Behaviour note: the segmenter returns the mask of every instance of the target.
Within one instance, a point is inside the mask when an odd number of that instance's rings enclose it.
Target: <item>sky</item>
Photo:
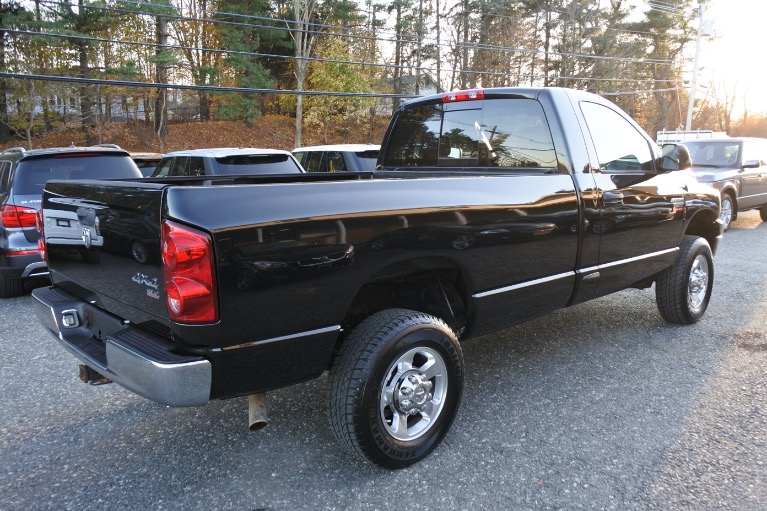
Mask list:
[[[718,95],[723,83],[731,96],[734,90],[739,99],[736,103],[735,110],[742,114],[745,105],[750,113],[767,113],[767,66],[764,61],[767,56],[767,43],[765,43],[767,14],[767,0],[712,0],[704,14],[704,19],[712,22],[713,34],[711,38],[702,38],[699,65],[698,85],[704,86],[713,81]]]

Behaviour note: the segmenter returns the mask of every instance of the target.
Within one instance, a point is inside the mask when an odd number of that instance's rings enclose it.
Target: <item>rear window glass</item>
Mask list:
[[[365,151],[357,152],[356,155],[360,162],[363,171],[371,171],[375,170],[376,163],[378,158],[379,152],[378,150],[367,150]]]
[[[72,179],[121,179],[142,177],[141,173],[129,156],[100,154],[90,155],[77,155],[70,153],[61,156],[30,159],[19,162],[15,174],[13,182],[14,192],[18,195],[41,195],[45,184],[48,180],[55,179],[65,180]]]
[[[417,106],[407,109],[399,115],[391,132],[382,162],[385,167],[425,167],[480,167],[553,169],[558,166],[552,139],[542,107],[536,100],[520,99],[499,99],[452,104],[446,108],[441,104]]]
[[[302,173],[301,169],[290,155],[276,154],[274,155],[237,155],[222,157],[216,159],[219,165],[220,171],[222,175],[236,175],[243,174],[247,175],[258,174],[293,174]]]

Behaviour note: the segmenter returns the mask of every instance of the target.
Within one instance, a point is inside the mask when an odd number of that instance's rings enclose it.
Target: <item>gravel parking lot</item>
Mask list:
[[[199,408],[171,409],[142,399],[115,385],[91,387],[78,382],[75,361],[30,315],[31,296],[1,301],[0,344],[0,510],[89,509],[366,510],[561,509],[670,510],[683,509],[767,510],[767,439],[764,426],[767,413],[765,310],[767,271],[767,227],[753,211],[742,215],[726,234],[717,256],[713,297],[705,318],[696,325],[685,327],[665,324],[654,305],[654,290],[630,290],[584,304],[463,345],[467,370],[466,390],[455,424],[443,444],[424,462],[393,473],[359,462],[343,452],[332,437],[325,414],[325,378],[269,393],[269,427],[253,433],[248,430],[245,398],[215,402]]]

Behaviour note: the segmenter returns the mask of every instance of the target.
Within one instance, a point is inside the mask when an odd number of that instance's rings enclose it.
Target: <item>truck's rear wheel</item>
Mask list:
[[[666,270],[656,282],[656,299],[658,308],[661,314],[667,321],[682,324],[691,324],[697,322],[704,314],[710,299],[713,284],[714,272],[713,259],[709,244],[704,238],[684,235],[678,256],[673,266]]]
[[[386,468],[401,468],[417,462],[432,452],[448,432],[456,413],[463,388],[463,356],[456,335],[444,322],[428,314],[402,309],[388,309],[375,314],[361,323],[344,342],[331,370],[328,384],[329,418],[332,429],[341,444],[363,459]]]

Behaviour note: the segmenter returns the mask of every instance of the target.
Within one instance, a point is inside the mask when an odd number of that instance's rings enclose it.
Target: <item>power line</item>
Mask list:
[[[101,43],[120,44],[154,48],[160,48],[164,50],[183,50],[200,51],[221,54],[241,55],[275,59],[302,60],[316,62],[341,64],[409,70],[415,69],[413,66],[402,65],[398,66],[382,63],[374,63],[314,57],[302,57],[286,55],[216,49],[192,46],[172,45],[161,45],[157,43],[141,42],[101,38],[86,36],[12,29],[5,29],[9,33],[41,37],[51,37],[77,41],[78,40]],[[511,73],[457,69],[451,71],[479,76],[489,76],[512,77],[528,79],[544,79],[544,75],[531,76],[527,74],[512,75]],[[560,77],[560,79],[587,81],[605,81],[637,83],[642,82],[656,83],[661,82],[672,82],[676,80],[625,79],[609,78],[571,77]],[[422,66],[416,69],[421,72],[436,71],[436,68]]]
[[[213,15],[228,16],[239,18],[284,23],[289,25],[294,24],[326,30],[305,30],[301,28],[293,28],[268,25],[257,25],[207,18],[193,18],[176,15],[145,11],[138,11],[90,5],[84,7],[89,9],[127,14],[151,16],[155,17],[159,16],[179,21],[218,24],[251,28],[258,28],[291,32],[304,32],[314,34],[391,43],[403,40],[421,46],[425,43],[431,44],[437,41],[432,38],[421,38],[418,42],[418,36],[402,33],[393,33],[394,38],[385,38],[361,35],[350,32],[352,27],[314,23],[305,23],[287,19],[277,19],[260,16],[204,10],[198,11]],[[465,44],[457,41],[455,47],[446,42],[439,45],[451,50],[472,49],[490,49],[507,52],[535,54],[546,54],[554,56],[648,64],[674,65],[672,61],[668,60],[613,56],[605,56],[559,52],[495,45],[481,45],[473,43]],[[168,9],[167,5],[140,2],[124,1],[135,5]],[[75,7],[75,4],[53,0],[39,0],[45,4]],[[327,29],[337,30],[341,32],[332,32]]]
[[[100,85],[108,85],[129,87],[170,89],[221,92],[232,92],[289,95],[353,97],[382,98],[396,98],[413,99],[421,96],[409,94],[366,93],[348,92],[318,91],[307,91],[272,89],[265,89],[241,87],[234,87],[207,85],[194,85],[172,84],[152,82],[141,82],[64,76],[56,75],[46,75],[0,72],[0,78],[14,78],[41,81],[66,82]]]

